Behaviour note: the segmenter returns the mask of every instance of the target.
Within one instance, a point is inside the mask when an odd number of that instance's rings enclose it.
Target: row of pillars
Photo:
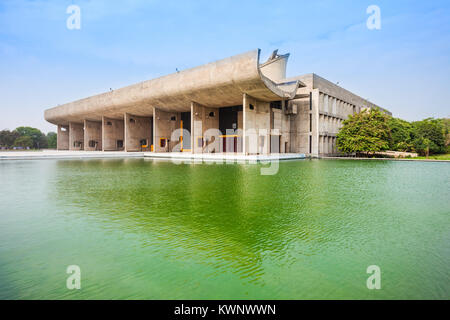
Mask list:
[[[57,146],[57,150],[74,150],[97,151],[141,151],[144,149],[150,150],[150,145],[152,142],[152,117],[147,117],[133,116],[125,112],[123,119],[115,119],[102,117],[102,121],[84,120],[82,123],[78,122],[69,122],[68,125],[58,125]]]
[[[102,121],[83,120],[83,123],[77,122],[70,122],[66,125],[58,125],[57,146],[58,150],[114,151],[149,151],[152,144],[154,152],[165,152],[172,151],[174,145],[179,145],[180,139],[172,139],[172,132],[189,126],[181,121],[181,112],[166,112],[153,107],[153,117],[134,116],[128,113],[124,114],[123,119],[115,119],[102,117]],[[243,93],[243,108],[238,120],[238,129],[240,133],[240,147],[235,151],[250,154],[261,153],[265,154],[270,153],[271,140],[270,123],[270,107],[268,103],[259,102]],[[191,105],[189,129],[190,149],[192,153],[205,152],[204,148],[207,137],[203,137],[209,129],[219,129],[219,109],[205,107],[192,101]],[[250,126],[253,133],[245,136]],[[185,135],[182,139],[189,138]]]

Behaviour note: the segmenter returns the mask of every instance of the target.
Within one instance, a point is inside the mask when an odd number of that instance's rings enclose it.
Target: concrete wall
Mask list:
[[[220,152],[219,147],[213,149],[212,143],[218,142],[214,140],[219,137],[212,138],[212,135],[217,137],[218,133],[215,134],[214,131],[219,129],[219,108],[208,108],[196,103],[192,103],[192,112],[191,117],[193,126],[192,130],[193,136],[193,152],[196,153]],[[214,116],[210,116],[210,112],[214,112]],[[207,136],[204,134],[207,133]]]
[[[62,125],[58,125],[57,132],[57,150],[69,150],[69,126]]]
[[[149,151],[149,147],[152,143],[153,129],[153,121],[151,117],[141,117],[135,116],[125,113],[124,117],[125,135],[124,144],[125,142],[125,151],[142,151],[141,140],[146,140],[146,144],[148,147],[144,150]]]
[[[88,120],[84,120],[84,150],[89,151],[101,151],[102,149],[102,122],[92,121]],[[93,141],[94,145],[90,147],[90,141]]]
[[[81,123],[69,122],[69,150],[83,150],[84,148],[84,123]]]
[[[197,103],[193,102],[192,107],[191,119],[193,119],[193,126],[192,130],[193,136],[193,152],[196,153],[220,152],[219,147],[215,148],[211,144],[217,142],[216,139],[219,139],[218,135],[219,125],[219,109],[215,108],[208,108],[201,105]],[[212,117],[210,114],[212,111],[214,114]]]
[[[156,108],[154,108],[153,125],[154,147],[154,152],[165,152],[180,151],[179,147],[180,142],[179,135],[176,135],[174,140],[172,135],[175,131],[175,130],[180,128],[180,124],[181,112],[166,112]],[[161,139],[166,139],[166,146],[161,148],[160,141]],[[175,117],[175,120],[172,120],[172,117]],[[177,148],[174,147],[178,146]]]
[[[271,116],[270,103],[261,101],[244,94],[243,105],[243,126],[245,136],[244,139],[244,153],[249,154],[268,154],[270,151]],[[253,105],[253,111],[251,108]]]
[[[290,152],[290,146],[291,142],[290,135],[290,116],[285,113],[284,109],[272,109],[271,116],[271,129],[272,127],[271,133],[273,137],[271,141],[271,152],[277,153],[277,152],[281,153],[285,153]],[[278,147],[275,146],[278,145]]]
[[[119,151],[124,150],[125,147],[119,148],[117,144],[118,139],[123,141],[123,147],[125,143],[124,140],[124,120],[120,119],[112,119],[103,117],[102,124],[102,139],[103,137],[102,145],[103,151]]]
[[[261,73],[265,76],[276,82],[280,81],[286,78],[286,73],[287,61],[289,57],[289,54],[285,54],[287,55],[282,55],[275,58],[271,60],[266,61],[266,62],[261,64],[260,67]]]

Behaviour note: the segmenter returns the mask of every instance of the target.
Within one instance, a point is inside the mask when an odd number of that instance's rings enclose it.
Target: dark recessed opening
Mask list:
[[[254,106],[251,104],[249,104],[249,108],[250,110],[254,110]]]
[[[271,108],[280,109],[282,108],[282,101],[272,101],[271,103],[270,101],[270,106]]]
[[[171,121],[176,121],[176,116],[171,116],[171,120],[170,118]]]
[[[215,116],[215,112],[210,112],[209,115],[209,117],[214,117]]]
[[[107,121],[106,125],[111,126],[112,124],[112,122],[108,121]]]

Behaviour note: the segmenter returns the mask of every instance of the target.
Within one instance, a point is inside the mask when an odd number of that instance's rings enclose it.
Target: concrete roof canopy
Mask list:
[[[264,101],[274,101],[294,98],[299,86],[305,86],[299,80],[287,83],[280,82],[285,75],[288,54],[280,56],[274,52],[267,62],[260,64],[260,48],[248,52],[158,78],[142,82],[108,92],[86,98],[45,110],[45,120],[55,124],[66,124],[70,121],[75,122],[82,122],[86,119],[101,121],[102,116],[121,119],[125,112],[138,116],[152,116],[154,107],[167,111],[175,111],[179,112],[190,111],[191,101],[209,107],[222,107],[242,104],[242,95],[245,93],[257,99]]]

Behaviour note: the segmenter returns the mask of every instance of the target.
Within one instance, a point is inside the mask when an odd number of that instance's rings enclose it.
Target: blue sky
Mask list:
[[[398,1],[360,0],[273,1],[257,0],[224,1],[92,0],[47,1],[41,0],[0,0],[0,129],[28,125],[37,127],[46,132],[56,128],[43,119],[43,111],[47,108],[127,85],[195,66],[261,47],[263,60],[277,47],[281,53],[291,52],[287,76],[314,72],[392,111],[395,116],[410,120],[418,120],[427,117],[444,117],[450,114],[450,1]],[[81,7],[81,30],[70,30],[66,28],[67,8],[71,3]],[[382,30],[370,30],[366,27],[367,7],[372,4],[380,6]]]

